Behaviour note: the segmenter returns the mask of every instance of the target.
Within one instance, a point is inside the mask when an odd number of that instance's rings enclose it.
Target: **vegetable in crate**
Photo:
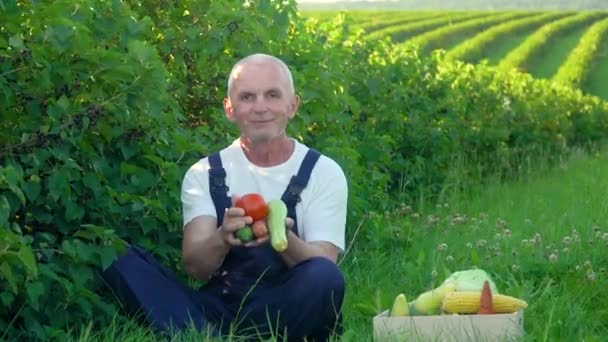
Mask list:
[[[403,293],[401,293],[395,297],[392,308],[389,314],[390,316],[395,317],[405,316],[409,316],[409,308],[406,297]]]
[[[443,312],[450,314],[476,314],[480,307],[480,302],[481,296],[479,291],[471,291],[457,292],[457,291],[446,294],[443,299],[441,308]],[[499,294],[493,294],[492,297],[493,310],[497,313],[512,313],[524,309],[528,306],[527,302],[511,296]]]
[[[440,311],[441,304],[444,296],[448,293],[456,290],[455,284],[451,283],[446,283],[434,289],[428,291],[421,294],[410,304],[412,309],[415,314],[427,315],[438,314]]]
[[[497,294],[499,293],[495,284],[487,272],[482,269],[469,269],[471,270],[458,271],[451,274],[442,284],[452,283],[456,286],[455,291],[481,291],[484,285],[485,280],[489,282],[490,289],[493,294]]]
[[[493,308],[492,297],[492,293],[489,286],[489,282],[486,280],[484,283],[480,296],[480,305],[477,313],[480,314],[494,314],[495,312]]]

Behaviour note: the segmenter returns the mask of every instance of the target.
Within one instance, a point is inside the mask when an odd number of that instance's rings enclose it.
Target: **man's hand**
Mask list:
[[[323,241],[306,242],[297,236],[292,230],[295,221],[291,218],[287,217],[285,223],[287,231],[288,247],[285,251],[280,253],[286,263],[290,267],[295,265],[309,258],[319,256],[324,257],[336,263],[339,253],[338,248],[329,242]]]
[[[249,216],[245,216],[245,210],[234,206],[240,196],[234,195],[232,198],[232,207],[227,209],[225,212],[222,225],[218,230],[218,234],[220,234],[222,240],[226,246],[238,246],[253,247],[261,245],[265,243],[269,240],[269,236],[258,238],[245,243],[238,239],[235,234],[240,229],[242,229],[253,223],[253,219]]]

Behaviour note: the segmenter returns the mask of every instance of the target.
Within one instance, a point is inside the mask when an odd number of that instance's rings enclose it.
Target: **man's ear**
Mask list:
[[[229,97],[225,97],[223,101],[223,105],[226,117],[231,121],[235,121],[233,107]]]
[[[290,120],[291,119],[294,118],[298,110],[300,101],[300,97],[296,94],[297,95],[294,95],[291,103],[290,104],[290,112],[288,116]]]

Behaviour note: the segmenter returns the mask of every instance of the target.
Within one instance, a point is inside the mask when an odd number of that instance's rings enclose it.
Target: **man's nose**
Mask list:
[[[267,102],[263,96],[258,96],[255,101],[254,104],[254,111],[259,112],[264,112],[266,111],[268,107]]]

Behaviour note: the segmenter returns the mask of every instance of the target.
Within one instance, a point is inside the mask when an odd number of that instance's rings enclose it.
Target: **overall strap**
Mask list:
[[[294,230],[296,233],[297,221],[296,212],[295,208],[297,203],[301,201],[300,194],[308,184],[312,170],[320,156],[319,152],[311,148],[309,148],[296,175],[292,176],[286,189],[281,198],[288,208],[288,216],[294,220]]]
[[[215,208],[216,208],[217,222],[218,228],[223,222],[223,217],[226,209],[231,207],[231,199],[226,195],[229,189],[226,185],[225,181],[226,173],[223,167],[219,152],[216,152],[208,157],[210,166],[209,173],[209,186],[210,192]]]

